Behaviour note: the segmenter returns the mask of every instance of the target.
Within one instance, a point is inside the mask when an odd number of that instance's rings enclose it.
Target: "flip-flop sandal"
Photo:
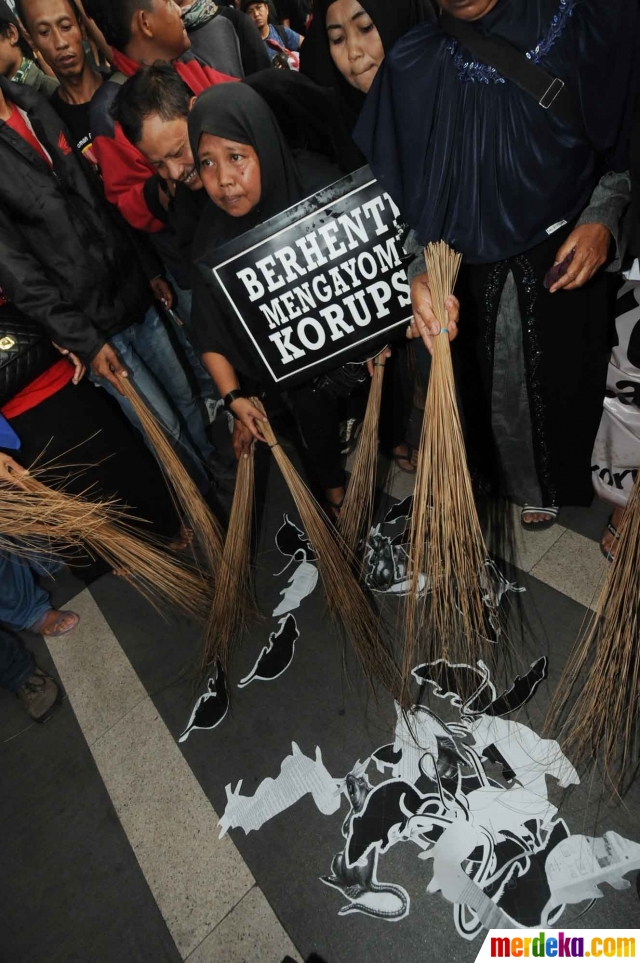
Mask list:
[[[51,629],[47,631],[46,636],[53,638],[61,637],[73,631],[77,626],[80,620],[80,616],[73,612],[68,610],[61,610],[56,613],[56,619]],[[50,613],[54,609],[49,609],[37,622],[30,626],[29,630],[37,634],[41,634]],[[65,619],[72,616],[71,624],[64,628],[60,627]]]
[[[417,466],[412,465],[412,460],[414,453],[418,451],[410,443],[406,442],[407,455],[391,454],[394,462],[400,471],[410,474],[415,474]],[[407,469],[400,464],[401,461],[408,462],[411,467]]]
[[[606,550],[601,541],[600,546],[601,552],[610,564],[616,559],[616,556],[612,554],[612,550],[616,541],[620,540],[620,533],[613,523],[613,515],[610,515],[607,524],[606,529],[613,537],[614,541],[610,549]]]
[[[559,511],[559,507],[542,506],[538,507],[525,504],[521,512],[521,524],[523,529],[527,531],[543,531],[549,529],[556,524]],[[528,514],[544,514],[550,517],[545,520],[534,522],[524,522],[524,516]]]

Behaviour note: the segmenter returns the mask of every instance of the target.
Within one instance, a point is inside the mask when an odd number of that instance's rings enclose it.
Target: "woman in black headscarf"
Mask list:
[[[434,3],[428,0],[322,0],[315,0],[313,20],[301,51],[300,71],[321,86],[334,88],[339,96],[345,118],[352,128],[362,108],[365,98],[381,62],[399,38],[414,26],[423,22],[435,21]]]
[[[592,497],[590,456],[602,408],[608,349],[607,320],[610,315],[607,278],[595,272],[609,258],[627,196],[625,141],[628,96],[632,83],[637,11],[635,0],[440,0],[441,9],[486,36],[505,42],[542,68],[572,94],[576,121],[552,104],[545,109],[529,92],[474,56],[446,30],[446,21],[418,26],[403,37],[386,58],[361,113],[354,136],[376,174],[414,230],[416,247],[443,238],[466,258],[459,286],[466,331],[476,333],[477,354],[509,494],[525,504],[521,522],[528,528],[549,527],[562,504],[588,504]],[[555,278],[543,279],[555,264]]]
[[[201,219],[193,246],[193,259],[212,254],[228,242],[343,176],[343,172],[322,155],[306,150],[297,150],[294,158],[269,107],[255,91],[245,84],[225,84],[210,88],[199,96],[188,119],[190,143],[209,201]],[[247,450],[252,438],[261,438],[257,425],[264,418],[248,397],[260,389],[262,371],[243,341],[214,303],[198,271],[194,275],[193,319],[196,342],[203,354],[203,360],[236,420],[234,444],[237,453]],[[338,509],[344,496],[344,476],[340,459],[338,400],[326,391],[322,378],[288,392],[304,443],[311,470],[331,506]]]

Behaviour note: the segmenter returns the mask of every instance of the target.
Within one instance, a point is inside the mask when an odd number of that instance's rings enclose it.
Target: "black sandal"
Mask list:
[[[538,507],[525,504],[521,512],[521,524],[523,528],[528,531],[543,531],[549,529],[555,525],[557,521],[559,511],[559,507],[553,506],[542,506]],[[525,522],[523,517],[527,514],[544,514],[550,517],[544,521],[532,522]]]
[[[616,541],[619,541],[620,537],[619,531],[613,523],[613,514],[609,516],[606,529],[612,536],[613,534],[614,541],[610,549],[607,550],[600,541],[600,551],[610,564],[618,557],[611,553]]]

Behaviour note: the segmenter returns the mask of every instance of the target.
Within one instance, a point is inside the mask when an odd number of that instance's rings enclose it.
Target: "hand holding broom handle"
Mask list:
[[[316,554],[319,573],[323,583],[329,613],[338,626],[343,627],[350,638],[366,679],[372,687],[375,679],[397,699],[401,694],[401,678],[393,657],[380,633],[379,617],[369,604],[354,575],[347,547],[338,543],[330,522],[299,475],[279,443],[269,421],[265,420],[259,427],[278,464],[296,505],[303,526]],[[252,403],[266,415],[259,399],[252,397]]]
[[[491,647],[487,638],[488,617],[497,625],[498,611],[483,583],[487,553],[475,505],[458,408],[447,325],[446,299],[453,291],[461,257],[443,242],[427,245],[425,257],[434,310],[441,325],[441,334],[433,338],[433,354],[419,450],[410,533],[411,590],[406,599],[402,675],[406,692],[416,660],[429,661],[444,658],[453,663],[475,664],[479,657],[487,658]],[[430,590],[427,597],[420,599],[421,576],[425,576]]]
[[[337,529],[351,553],[355,552],[362,532],[368,537],[374,508],[376,472],[378,456],[378,431],[383,382],[386,360],[386,347],[374,358],[369,396],[352,472],[343,503],[337,521]]]

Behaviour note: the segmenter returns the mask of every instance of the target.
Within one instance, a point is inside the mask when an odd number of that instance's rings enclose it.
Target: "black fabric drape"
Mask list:
[[[482,457],[482,451],[493,450],[491,435],[491,404],[496,323],[501,294],[509,271],[513,273],[518,292],[533,448],[537,476],[545,505],[588,505],[592,502],[591,455],[602,412],[611,334],[607,319],[612,317],[612,278],[601,272],[582,288],[549,294],[542,281],[554,259],[555,253],[573,227],[569,225],[547,241],[525,253],[491,265],[471,265],[463,263],[456,291],[464,308],[464,323],[460,327],[460,349],[467,358],[473,351],[482,376],[483,397],[479,399],[477,383],[472,398],[462,383],[463,402],[477,431],[472,443],[482,463],[491,460]],[[484,420],[477,417],[481,403],[484,407]],[[478,429],[483,423],[483,435]]]

